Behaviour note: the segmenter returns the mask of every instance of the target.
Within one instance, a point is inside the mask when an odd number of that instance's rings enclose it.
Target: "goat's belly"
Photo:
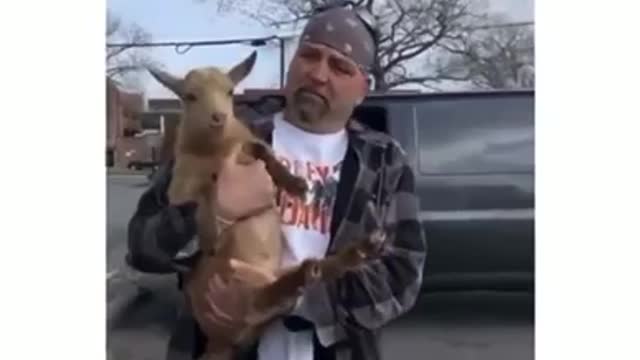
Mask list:
[[[280,224],[280,216],[278,212],[274,210],[259,215],[235,224],[230,230],[229,238],[225,241],[221,252],[227,256],[265,269],[274,272],[279,268],[282,250],[282,234]]]

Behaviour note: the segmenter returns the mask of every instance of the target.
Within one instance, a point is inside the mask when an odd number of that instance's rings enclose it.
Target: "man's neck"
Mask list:
[[[291,107],[286,107],[283,112],[283,120],[291,124],[296,127],[308,132],[316,134],[331,134],[339,132],[344,129],[348,120],[327,117],[315,120],[314,122],[307,122],[300,120]]]

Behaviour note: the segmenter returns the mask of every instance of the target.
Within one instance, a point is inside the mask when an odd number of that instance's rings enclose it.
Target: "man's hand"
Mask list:
[[[261,319],[251,314],[253,297],[247,295],[251,288],[268,284],[276,280],[276,276],[246,263],[231,259],[229,265],[229,275],[224,277],[220,274],[216,274],[209,280],[204,294],[194,294],[198,296],[204,296],[203,307],[194,310],[201,314],[200,319],[206,322],[200,325],[206,329],[211,328],[222,329],[228,331],[238,330],[254,324]]]
[[[225,161],[222,166],[218,175],[216,189],[217,209],[216,213],[224,219],[232,221],[252,214],[275,204],[275,196],[276,190],[272,178],[266,170],[264,161],[258,160],[248,165],[239,164],[234,161]]]
[[[206,328],[211,327],[228,331],[232,331],[246,327],[246,315],[249,305],[246,296],[242,296],[243,292],[238,283],[223,280],[221,275],[216,274],[209,282],[204,295],[205,299],[203,309],[200,309],[204,318],[205,324],[201,324]]]
[[[232,273],[231,278],[242,283],[249,284],[256,284],[260,285],[273,283],[277,279],[275,274],[269,272],[264,269],[242,261],[234,259],[231,259],[229,263]]]

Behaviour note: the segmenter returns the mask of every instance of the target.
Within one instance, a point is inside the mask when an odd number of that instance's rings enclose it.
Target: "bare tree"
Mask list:
[[[424,63],[424,59],[439,49],[435,46],[441,43],[451,47],[463,41],[469,27],[483,21],[485,2],[480,0],[356,0],[355,5],[368,9],[374,16],[377,22],[378,44],[377,62],[373,72],[376,90],[384,90],[401,85],[414,84],[430,87],[444,80],[466,80],[454,75],[442,72],[430,73],[416,64]],[[207,0],[215,3],[219,12],[237,12],[248,16],[267,26],[279,29],[297,29],[300,23],[309,17],[313,10],[319,6],[334,2],[333,0]]]
[[[474,31],[462,41],[455,44],[438,44],[450,54],[439,64],[437,72],[456,76],[457,78],[466,79],[476,88],[485,89],[530,88],[535,87],[534,56],[534,31],[532,26],[497,26]],[[509,23],[505,16],[498,15],[493,17],[493,22],[500,24]]]
[[[138,25],[134,23],[124,24],[120,17],[107,10],[107,16],[106,39],[108,43],[120,43],[124,46],[106,48],[106,75],[117,82],[135,86],[139,86],[136,75],[143,69],[143,66],[154,63],[147,50],[136,46],[138,44],[149,42],[153,39],[150,34]]]

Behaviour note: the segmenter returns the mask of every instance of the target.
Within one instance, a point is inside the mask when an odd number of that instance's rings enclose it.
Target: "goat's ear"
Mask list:
[[[235,66],[230,70],[229,69],[228,75],[234,84],[236,85],[242,81],[249,74],[253,68],[255,64],[257,55],[257,51],[254,50],[247,58],[240,63]]]
[[[163,85],[180,97],[182,97],[184,90],[184,80],[173,75],[165,71],[150,67],[146,68],[154,78]]]

